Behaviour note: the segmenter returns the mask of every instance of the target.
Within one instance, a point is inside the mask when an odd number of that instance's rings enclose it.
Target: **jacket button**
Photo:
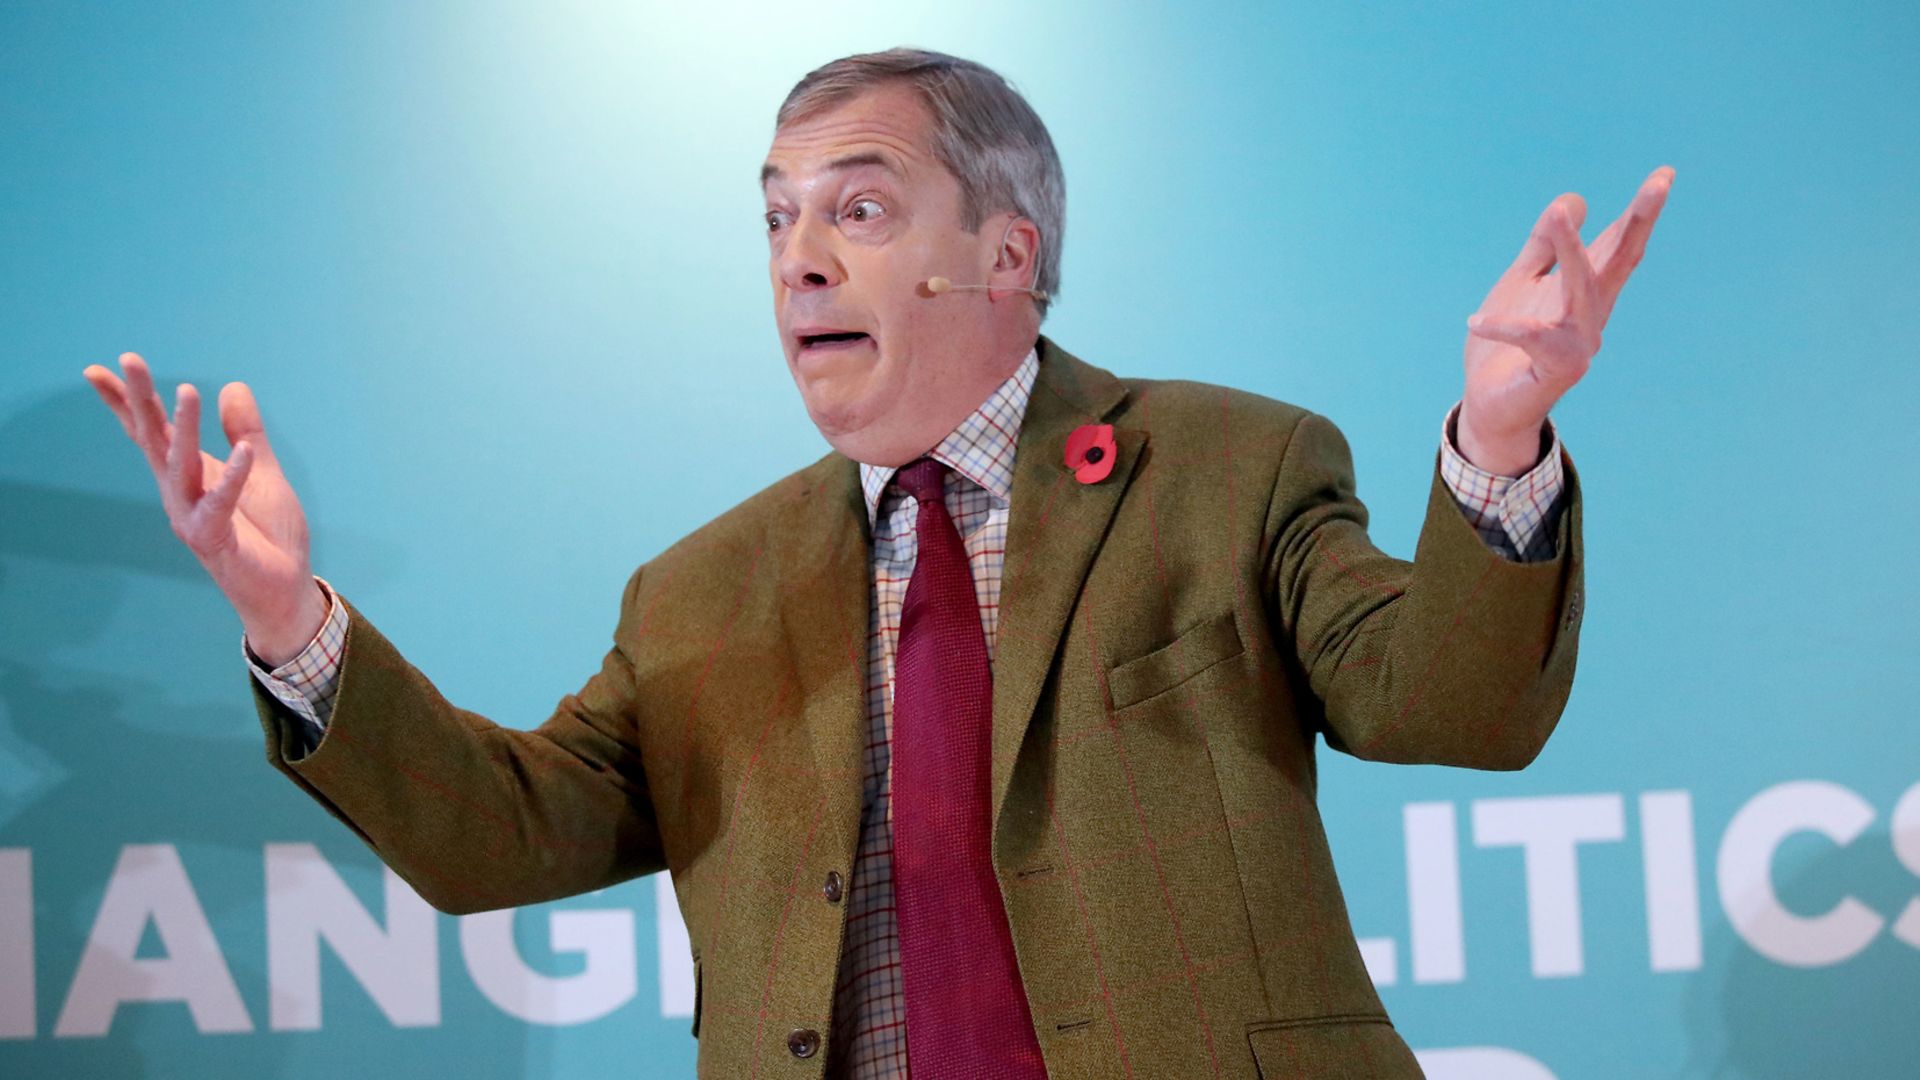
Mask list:
[[[825,878],[822,889],[823,897],[830,903],[839,903],[844,895],[844,886],[843,879],[840,873],[836,871],[829,871]]]
[[[820,1040],[819,1033],[813,1029],[795,1029],[787,1036],[787,1046],[790,1052],[795,1058],[804,1059],[812,1057],[819,1050]]]

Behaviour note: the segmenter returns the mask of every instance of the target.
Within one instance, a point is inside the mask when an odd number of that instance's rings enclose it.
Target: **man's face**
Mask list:
[[[853,459],[880,465],[899,465],[930,448],[984,399],[1013,368],[995,347],[1009,313],[976,291],[929,295],[922,283],[939,275],[958,283],[984,282],[1009,215],[993,216],[977,234],[962,230],[959,182],[929,151],[930,115],[910,86],[889,83],[777,132],[766,161],[764,187],[775,314],[787,362],[812,420],[831,444]]]

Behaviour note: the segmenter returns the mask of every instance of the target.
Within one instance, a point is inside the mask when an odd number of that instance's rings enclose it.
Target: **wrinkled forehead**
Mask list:
[[[762,186],[807,186],[819,180],[858,170],[877,171],[909,184],[925,179],[928,170],[940,168],[926,147],[931,118],[915,93],[904,87],[883,87],[860,95],[808,118],[792,122],[778,129],[760,172]]]

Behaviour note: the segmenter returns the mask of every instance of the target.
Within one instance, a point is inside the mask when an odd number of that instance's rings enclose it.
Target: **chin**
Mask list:
[[[798,387],[810,419],[829,441],[851,436],[883,419],[889,410],[899,406],[900,388],[884,385],[889,381],[879,377],[880,373],[870,370],[848,371],[798,380]]]
[[[884,418],[885,409],[878,400],[862,399],[846,402],[820,403],[810,399],[807,403],[809,416],[824,439],[839,453],[861,463],[879,466],[897,466],[911,460],[926,449],[902,449],[898,433],[888,433]]]
[[[808,416],[823,437],[836,448],[846,452],[846,444],[860,442],[860,433],[869,426],[873,418],[862,400],[845,401],[825,399],[819,396],[807,396],[805,402]]]

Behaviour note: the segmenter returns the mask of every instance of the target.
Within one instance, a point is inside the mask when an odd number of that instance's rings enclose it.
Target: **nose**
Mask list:
[[[829,239],[833,230],[812,215],[804,214],[794,224],[776,260],[776,271],[783,284],[792,291],[801,292],[833,287],[845,282],[845,269],[834,253]]]

